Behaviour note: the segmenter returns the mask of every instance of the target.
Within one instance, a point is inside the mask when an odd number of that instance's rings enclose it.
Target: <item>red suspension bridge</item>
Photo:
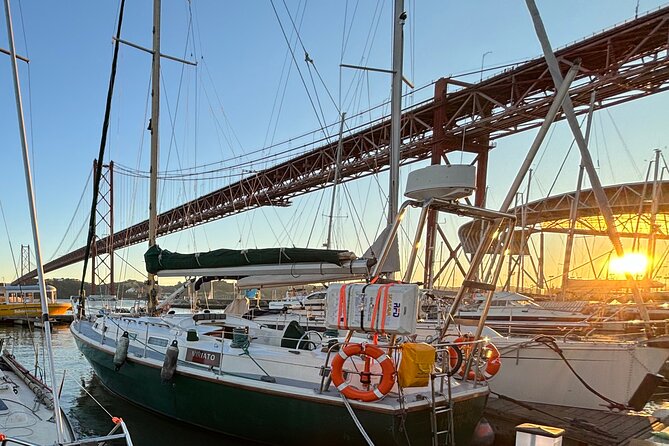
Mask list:
[[[477,84],[471,84],[450,78],[441,78],[434,85],[434,98],[404,110],[401,122],[401,165],[428,159],[438,163],[450,152],[462,150],[476,154],[474,162],[477,166],[477,205],[483,202],[491,141],[540,126],[551,104],[555,87],[544,58],[537,58],[504,71]],[[661,92],[669,89],[669,7],[665,7],[558,50],[556,55],[563,73],[576,63],[580,70],[569,91],[578,115],[588,111],[591,92],[596,91],[595,109],[601,109]],[[248,176],[213,192],[162,213],[158,217],[158,236],[165,235],[262,206],[288,206],[292,198],[330,186],[334,177],[337,142],[332,142],[289,160]],[[347,132],[344,136],[340,172],[341,181],[350,181],[386,170],[389,162],[390,119],[384,118]],[[94,241],[93,252],[113,256],[113,251],[148,240],[148,220]],[[46,273],[84,260],[85,247],[81,247],[44,265]],[[34,270],[14,281],[19,283],[37,276]]]

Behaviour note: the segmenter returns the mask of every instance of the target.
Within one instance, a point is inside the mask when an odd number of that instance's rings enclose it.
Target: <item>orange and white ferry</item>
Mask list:
[[[0,284],[0,321],[4,321],[20,319],[28,319],[39,318],[41,315],[40,292],[38,285],[12,285]],[[71,304],[68,302],[57,302],[56,298],[57,292],[56,288],[48,284],[46,288],[48,307],[50,316],[61,316],[71,309]]]

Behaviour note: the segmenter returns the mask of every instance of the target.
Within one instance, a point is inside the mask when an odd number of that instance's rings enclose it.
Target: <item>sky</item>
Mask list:
[[[162,53],[197,62],[197,68],[166,59],[162,63],[162,101],[160,170],[172,178],[160,184],[159,212],[165,210],[278,161],[277,154],[299,155],[325,136],[335,138],[340,110],[347,112],[349,129],[388,111],[387,105],[371,113],[360,113],[389,100],[390,76],[339,68],[340,63],[391,68],[391,1],[329,1],[257,0],[242,2],[211,0],[171,0],[162,3]],[[47,2],[13,0],[12,10],[18,53],[31,59],[29,64],[19,63],[32,161],[43,257],[45,261],[84,245],[91,190],[90,175],[99,146],[119,5],[118,0]],[[541,53],[524,1],[454,1],[406,0],[405,53],[404,74],[419,88],[442,77],[530,59]],[[325,239],[330,190],[296,198],[288,209],[267,208],[252,211],[158,239],[165,249],[183,251],[289,245],[319,247]],[[642,180],[654,149],[667,147],[669,129],[666,124],[669,95],[663,93],[595,113],[592,150],[603,184]],[[150,54],[122,45],[105,162],[113,160],[120,172],[146,172],[149,158],[148,97],[150,82]],[[11,281],[16,275],[11,252],[18,262],[21,244],[33,245],[26,199],[9,58],[0,54],[0,157],[5,185],[0,192],[6,223],[0,230],[0,281]],[[537,1],[554,49],[561,47],[616,24],[664,4],[660,1],[642,0]],[[337,200],[335,244],[362,254],[382,225],[387,175],[347,184]],[[498,140],[489,162],[490,207],[499,205],[536,132],[530,131]],[[148,181],[117,173],[115,177],[115,227],[116,231],[147,218]],[[565,123],[557,123],[535,163],[530,200],[546,195],[572,138]],[[151,47],[151,1],[127,1],[121,38],[145,47]],[[117,280],[141,277],[145,244],[121,251],[117,266]],[[564,171],[555,181],[554,193],[565,192],[574,188],[578,156],[572,149]],[[46,277],[81,277],[80,264],[50,273]],[[407,97],[413,104],[433,95],[429,86]],[[0,20],[0,47],[8,48],[5,22]],[[286,40],[290,41],[300,73],[291,58]],[[417,163],[401,171],[402,180],[410,170],[423,166]],[[304,48],[314,63],[307,68]],[[479,73],[463,79],[477,82]]]

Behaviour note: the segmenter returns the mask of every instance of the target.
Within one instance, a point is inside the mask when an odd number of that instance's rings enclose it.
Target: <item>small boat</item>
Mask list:
[[[0,357],[0,423],[2,427],[2,444],[30,446],[49,446],[57,444],[66,444],[70,446],[95,444],[102,444],[106,441],[122,441],[127,446],[132,446],[132,441],[124,421],[120,418],[113,417],[111,431],[106,435],[96,437],[78,438],[65,412],[56,402],[51,388],[27,369],[7,350],[2,350]],[[60,413],[58,423],[55,416],[56,407]],[[0,339],[0,350],[3,346],[5,339]],[[57,443],[55,439],[60,439],[61,443]]]
[[[43,445],[54,444],[54,440],[57,436],[57,429],[54,417],[54,404],[52,390],[20,364],[6,349],[0,357],[0,422],[2,426],[2,434],[11,439],[9,444],[34,444]],[[76,436],[62,409],[60,416],[63,421],[63,439],[67,442],[73,442]],[[0,340],[0,350],[3,344]],[[12,439],[18,443],[11,443]]]

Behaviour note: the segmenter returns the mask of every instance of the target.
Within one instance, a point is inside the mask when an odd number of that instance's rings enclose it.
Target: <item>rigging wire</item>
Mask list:
[[[9,246],[10,252],[12,259],[12,263],[14,267],[17,279],[20,276],[16,260],[11,242],[11,239],[4,211],[4,208],[0,200],[0,212],[2,215],[3,222],[4,224]]]
[[[76,207],[73,215],[69,222],[62,239],[54,251],[52,255],[49,260],[50,261],[54,259],[65,241],[67,235],[70,231],[77,215],[80,209],[89,186],[93,171],[89,169],[89,173],[87,179]],[[83,224],[85,226],[85,220]],[[81,232],[81,228],[79,232]]]
[[[267,147],[269,139],[269,144],[273,143],[277,132],[279,120],[283,106],[289,80],[293,65],[290,61],[290,50],[286,49],[279,79],[271,110],[270,117],[264,139],[263,147]],[[304,4],[304,8],[302,8],[302,0],[297,5],[297,14],[302,10],[298,31],[302,26],[306,9],[306,1]],[[295,32],[291,31],[290,41],[292,42],[294,37]],[[291,46],[297,45],[297,39]],[[271,140],[269,136],[271,130],[272,132]],[[274,122],[273,129],[271,128]]]
[[[169,119],[171,126],[171,135],[169,147],[167,164],[169,164],[169,155],[172,151],[172,148],[175,147],[175,155],[177,159],[177,163],[181,166],[181,159],[177,145],[175,135],[175,129],[176,115],[177,115],[180,102],[184,68],[182,65],[182,71],[177,96],[177,101],[174,114],[172,114],[167,93],[167,90],[161,72],[161,83],[164,90],[164,100],[168,114]],[[184,194],[185,200],[187,196],[186,186],[184,181],[180,181],[181,188]],[[192,231],[189,231],[193,239],[194,246],[196,246],[196,240]],[[161,199],[161,204],[163,204],[167,194],[162,194]],[[195,178],[196,186],[199,178]],[[187,215],[188,220],[189,215]]]
[[[371,20],[372,26],[369,27],[367,35],[358,64],[362,65],[369,58],[382,16],[385,2],[378,0]],[[346,92],[342,101],[344,105],[351,92],[351,88],[355,85],[355,89],[352,96],[354,97],[358,95],[358,89],[360,88],[363,78],[363,76],[367,74],[366,72],[358,71],[355,75]],[[352,101],[351,100],[348,107],[344,106],[343,109],[352,109],[351,105]]]
[[[36,175],[35,150],[33,124],[33,107],[31,81],[31,64],[27,62],[27,79],[28,101],[29,109],[28,116],[30,137],[31,153],[33,161],[33,175]],[[30,60],[30,56],[26,34],[26,29],[22,9],[22,2],[19,0],[18,5],[22,34],[25,50],[26,58]],[[36,184],[33,184],[33,188],[35,188]]]
[[[116,39],[114,42],[114,52],[112,64],[103,125],[97,166],[94,178],[93,194],[89,224],[89,229],[85,251],[84,262],[82,270],[82,276],[79,301],[80,309],[83,315],[84,285],[88,260],[95,231],[95,213],[101,176],[109,124],[109,119],[116,75],[116,71],[120,42],[120,38],[125,0],[121,0],[121,4],[117,30],[116,33]]]
[[[274,0],[270,0],[271,5],[285,41],[290,49],[292,59],[298,72],[300,78],[312,108],[319,124],[321,130],[325,136],[329,144],[329,135],[326,129],[327,129],[324,122],[322,122],[315,105],[301,70],[300,69],[295,56],[294,52],[290,46],[290,42],[289,41],[282,23],[274,4]]]
[[[550,193],[551,194],[564,167],[573,148],[575,143],[575,138],[573,138],[571,143],[567,151],[557,172],[546,195],[546,198],[550,197]],[[579,127],[582,127],[587,117],[587,115],[582,119]],[[542,157],[539,162],[543,159],[543,155]]]
[[[637,178],[641,176],[641,172],[636,164],[635,159],[632,154],[624,139],[609,109],[607,107],[606,111],[613,125],[614,129],[622,144],[624,151],[627,156],[631,166],[633,168]]]
[[[299,30],[296,26],[292,16],[286,4],[286,0],[282,0],[284,7],[293,27],[298,40],[305,54],[305,61],[309,70],[309,74],[311,78],[313,88],[321,113],[324,122],[327,122],[323,112],[318,94],[310,67],[312,66],[336,110],[338,114],[342,114],[330,91],[319,72],[314,61],[310,56],[302,40]],[[306,10],[306,3],[305,8]]]
[[[296,141],[321,132],[320,129],[305,133],[293,138],[265,147],[254,150],[243,155],[235,156],[218,161],[203,164],[199,166],[195,166],[182,169],[163,170],[163,176],[196,170],[226,163],[236,160],[243,159],[251,155],[262,153],[268,149],[288,145],[291,147],[280,152],[270,155],[243,162],[235,165],[216,169],[216,170],[227,170],[233,168],[252,164],[258,162],[271,160],[278,156],[293,153],[297,151],[304,150],[317,144],[321,144],[328,141],[324,138],[318,139],[295,146],[291,145]],[[375,125],[384,121],[386,117],[382,116],[375,120],[350,128],[347,125],[347,130],[351,131],[355,131]],[[369,112],[389,106],[389,101],[386,102],[347,118],[347,122],[354,118],[361,117]],[[134,169],[134,171],[148,176],[148,171],[142,171],[138,169]],[[132,169],[117,162],[114,164],[120,168]],[[339,125],[340,121],[328,124],[328,128]],[[415,105],[420,106],[431,101],[431,98]],[[434,84],[429,84],[414,91],[426,88]],[[197,172],[193,175],[198,175],[202,172]]]
[[[241,157],[248,156],[244,152],[243,146],[236,133],[227,114],[219,93],[216,87],[210,70],[206,60],[201,58],[200,62],[203,67],[208,79],[209,79],[213,93],[228,130],[232,136],[232,139],[226,134],[222,126],[216,117],[213,107],[211,105],[211,101],[209,101],[211,111],[215,121],[227,142],[233,155],[234,160],[237,156],[234,147],[233,148],[235,142],[243,154],[238,156]],[[206,89],[202,88],[208,100],[209,98]],[[224,161],[220,161],[217,163],[221,163]]]

